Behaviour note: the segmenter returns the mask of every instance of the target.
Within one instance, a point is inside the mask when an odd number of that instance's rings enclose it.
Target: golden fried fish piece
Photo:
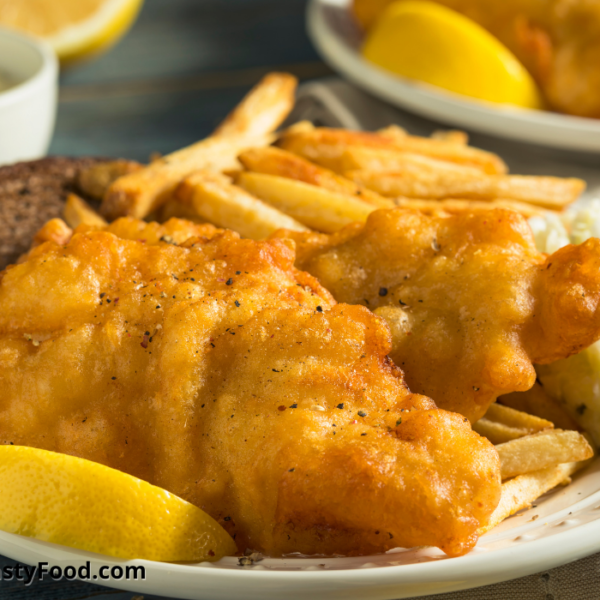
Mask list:
[[[600,337],[600,241],[594,238],[579,246],[568,246],[549,256],[537,252],[527,220],[513,212],[501,210],[443,216],[428,216],[410,210],[394,209],[373,212],[365,224],[352,225],[333,235],[279,232],[275,235],[296,239],[298,251],[297,266],[317,277],[339,302],[366,305],[389,323],[393,338],[392,360],[401,367],[411,390],[430,396],[442,408],[464,414],[474,423],[500,395],[529,389],[535,382],[534,364],[549,363],[581,351]]]
[[[125,240],[107,232],[76,233],[65,247],[49,241],[31,251],[25,262],[2,273],[0,289],[0,443],[27,445],[70,454],[103,463],[159,485],[202,508],[231,531],[241,552],[249,547],[274,556],[293,552],[329,554],[367,554],[401,546],[436,545],[452,556],[468,552],[500,499],[499,455],[490,443],[473,432],[464,417],[437,409],[431,399],[411,393],[388,356],[392,344],[387,324],[363,307],[337,304],[310,274],[295,270],[293,244],[290,240],[251,241],[227,230],[178,245]]]
[[[74,231],[61,219],[56,218],[49,221],[38,231],[34,238],[34,247],[48,241],[52,241],[62,245],[68,243],[74,233],[81,233],[97,231],[103,231],[111,233],[122,239],[137,240],[156,245],[159,241],[165,241],[173,243],[181,243],[192,237],[212,237],[222,231],[210,224],[197,224],[185,219],[172,218],[164,223],[148,222],[130,217],[122,217],[105,226],[100,226],[81,224]]]

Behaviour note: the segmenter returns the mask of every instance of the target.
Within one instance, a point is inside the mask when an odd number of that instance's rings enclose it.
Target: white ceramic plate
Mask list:
[[[350,0],[311,0],[307,14],[308,31],[317,49],[328,64],[354,83],[381,99],[429,118],[449,124],[501,137],[564,149],[600,153],[600,119],[587,119],[548,112],[522,109],[476,101],[423,84],[412,82],[389,73],[364,60],[359,52],[362,37],[349,12]]]
[[[142,561],[123,561],[0,532],[0,554],[30,565],[45,561],[50,565],[79,567],[90,560],[92,582],[135,592],[187,599],[236,600],[243,597],[247,600],[359,599],[380,600],[406,598],[466,589],[524,576],[555,567],[600,551],[600,458],[575,477],[572,484],[552,491],[538,501],[535,507],[511,517],[480,540],[475,550],[461,558],[448,558],[436,549],[426,548],[392,551],[382,555],[357,558],[307,558],[265,559],[253,566],[239,567],[236,558],[225,558],[217,563],[171,564]],[[145,566],[145,580],[98,579],[100,567],[125,566]]]
[[[25,35],[0,27],[0,75],[9,79],[15,85],[0,93],[0,165],[9,164],[18,161],[36,159],[46,155],[54,127],[57,104],[58,80],[58,62],[51,48],[42,42]]]

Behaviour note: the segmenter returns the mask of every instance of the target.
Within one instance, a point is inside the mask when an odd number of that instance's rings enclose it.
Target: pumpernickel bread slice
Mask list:
[[[100,162],[105,162],[109,159],[85,157],[79,158],[52,157],[44,159],[0,167],[0,270],[16,261],[18,257],[29,249],[34,235],[47,221],[53,218],[61,217],[67,195],[72,192],[80,193],[77,187],[77,182],[80,172],[84,169]]]

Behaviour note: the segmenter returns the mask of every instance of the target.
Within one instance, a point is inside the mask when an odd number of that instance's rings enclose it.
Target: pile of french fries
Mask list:
[[[494,443],[500,457],[503,486],[501,501],[484,531],[487,531],[523,508],[527,508],[542,495],[559,485],[569,484],[571,475],[585,466],[595,454],[587,436],[576,430],[577,426],[558,404],[546,395],[538,383],[530,392],[512,394],[500,398],[500,403],[492,404],[484,417],[472,425],[474,430]],[[529,413],[516,409],[509,405],[529,408]],[[539,416],[541,414],[552,415],[555,422]],[[555,428],[555,423],[565,428]]]
[[[506,165],[497,155],[469,146],[467,136],[459,131],[437,132],[430,138],[414,137],[394,125],[374,133],[318,128],[307,122],[298,123],[278,134],[274,133],[294,106],[296,79],[287,74],[273,73],[263,79],[209,138],[145,165],[123,160],[95,165],[82,173],[79,183],[82,193],[99,202],[99,213],[78,196],[70,195],[63,215],[71,229],[83,224],[100,227],[117,218],[126,216],[163,222],[174,216],[235,230],[243,237],[262,240],[280,228],[334,232],[353,222],[364,222],[371,212],[380,208],[404,207],[432,214],[448,214],[501,207],[513,210],[527,217],[550,211],[559,212],[575,201],[584,189],[584,182],[576,179],[508,175]],[[519,510],[530,506],[537,498],[558,485],[570,482],[570,476],[593,456],[592,448],[575,423],[537,385],[530,392],[502,397],[473,428],[495,444],[501,459],[503,484],[502,499],[485,532]]]

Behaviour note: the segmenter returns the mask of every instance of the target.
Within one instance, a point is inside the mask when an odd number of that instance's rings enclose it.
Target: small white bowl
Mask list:
[[[46,154],[51,140],[55,122],[57,103],[58,81],[58,63],[53,50],[40,41],[8,29],[0,28],[0,77],[5,77],[16,84],[0,93],[0,165],[18,161],[40,158]]]

